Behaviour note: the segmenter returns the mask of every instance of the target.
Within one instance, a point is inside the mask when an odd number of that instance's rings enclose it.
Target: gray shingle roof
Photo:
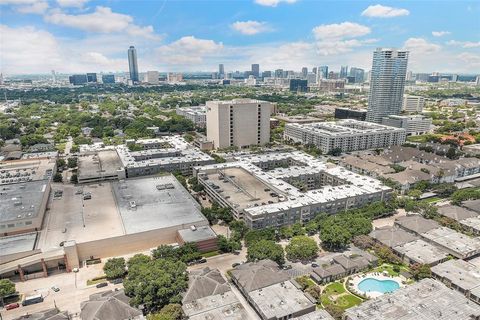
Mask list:
[[[183,296],[182,303],[186,303],[194,301],[201,298],[213,295],[221,294],[230,291],[230,287],[223,277],[218,269],[211,269],[207,267],[201,270],[191,271],[189,275],[189,282],[188,289]]]
[[[290,280],[290,276],[284,271],[279,268],[278,264],[270,260],[259,260],[261,261],[242,264],[231,271],[231,276],[235,279],[237,283],[245,292],[249,292],[272,285],[278,283]]]

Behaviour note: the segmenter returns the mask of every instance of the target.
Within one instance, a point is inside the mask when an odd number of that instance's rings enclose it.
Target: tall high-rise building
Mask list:
[[[77,85],[82,85],[87,83],[87,76],[84,74],[77,74],[69,76],[69,80],[70,84]]]
[[[321,77],[319,78],[322,79],[328,79],[328,75],[329,71],[328,70],[328,66],[319,66],[317,70],[317,76]]]
[[[274,106],[271,102],[249,99],[235,99],[230,101],[207,101],[206,106],[207,110],[206,115],[207,135],[207,139],[213,142],[214,148],[241,147],[246,147],[252,145],[262,145],[268,143],[270,139],[270,116]]]
[[[275,78],[283,78],[283,69],[276,69],[275,72]]]
[[[218,73],[220,79],[225,78],[224,64],[219,64],[219,69]]]
[[[272,72],[270,71],[263,71],[262,74],[262,78],[267,78],[272,77]]]
[[[259,78],[260,72],[259,64],[252,64],[251,67],[251,76],[252,74],[255,78]]]
[[[317,67],[313,67],[312,72],[315,74],[317,74]]]
[[[55,83],[56,83],[56,75],[55,70],[53,70],[51,71],[52,75],[52,82]]]
[[[137,54],[136,50],[134,46],[130,46],[128,50],[128,58],[129,66],[130,80],[134,83],[138,83],[139,81],[139,74],[137,60]]]
[[[308,73],[308,69],[307,67],[303,67],[302,70],[302,78],[305,79],[307,78]]]
[[[348,73],[348,66],[341,66],[340,75],[338,76],[342,79],[347,77]]]
[[[408,60],[408,51],[382,48],[378,48],[374,51],[373,56],[370,85],[367,114],[367,121],[372,122],[381,123],[383,117],[400,114],[402,106],[405,82]]]

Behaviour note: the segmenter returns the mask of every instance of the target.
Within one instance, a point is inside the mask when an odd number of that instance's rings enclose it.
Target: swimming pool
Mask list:
[[[366,292],[368,293],[373,291],[383,293],[392,292],[398,289],[399,289],[400,286],[398,282],[391,280],[380,280],[373,278],[367,278],[363,280],[358,284],[358,289],[361,291]]]

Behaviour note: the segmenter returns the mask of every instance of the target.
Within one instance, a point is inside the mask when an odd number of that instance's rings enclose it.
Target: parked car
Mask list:
[[[114,279],[110,282],[112,282],[112,284],[118,284],[123,283],[123,279],[121,278],[116,278],[118,279]]]
[[[290,265],[286,265],[282,267],[283,270],[287,270],[292,269],[292,266]]]
[[[61,289],[56,286],[52,286],[51,289],[55,292],[61,291],[59,290]]]
[[[240,263],[233,263],[232,266],[232,268],[234,268],[240,265]]]
[[[311,267],[315,268],[320,266],[316,263],[313,263],[312,262]]]
[[[107,282],[103,282],[98,284],[97,283],[96,288],[100,288],[108,286],[108,283]]]
[[[208,262],[207,261],[207,259],[203,258],[201,259],[200,259],[196,262],[200,264]]]
[[[6,311],[7,310],[9,310],[17,308],[20,306],[19,303],[11,303],[5,306]]]

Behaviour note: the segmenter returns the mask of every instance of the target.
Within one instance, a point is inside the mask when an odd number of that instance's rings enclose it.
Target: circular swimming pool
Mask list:
[[[392,292],[400,288],[400,286],[398,282],[393,280],[380,280],[373,278],[367,278],[363,280],[358,284],[358,289],[361,291],[368,293],[373,291],[382,293]]]

